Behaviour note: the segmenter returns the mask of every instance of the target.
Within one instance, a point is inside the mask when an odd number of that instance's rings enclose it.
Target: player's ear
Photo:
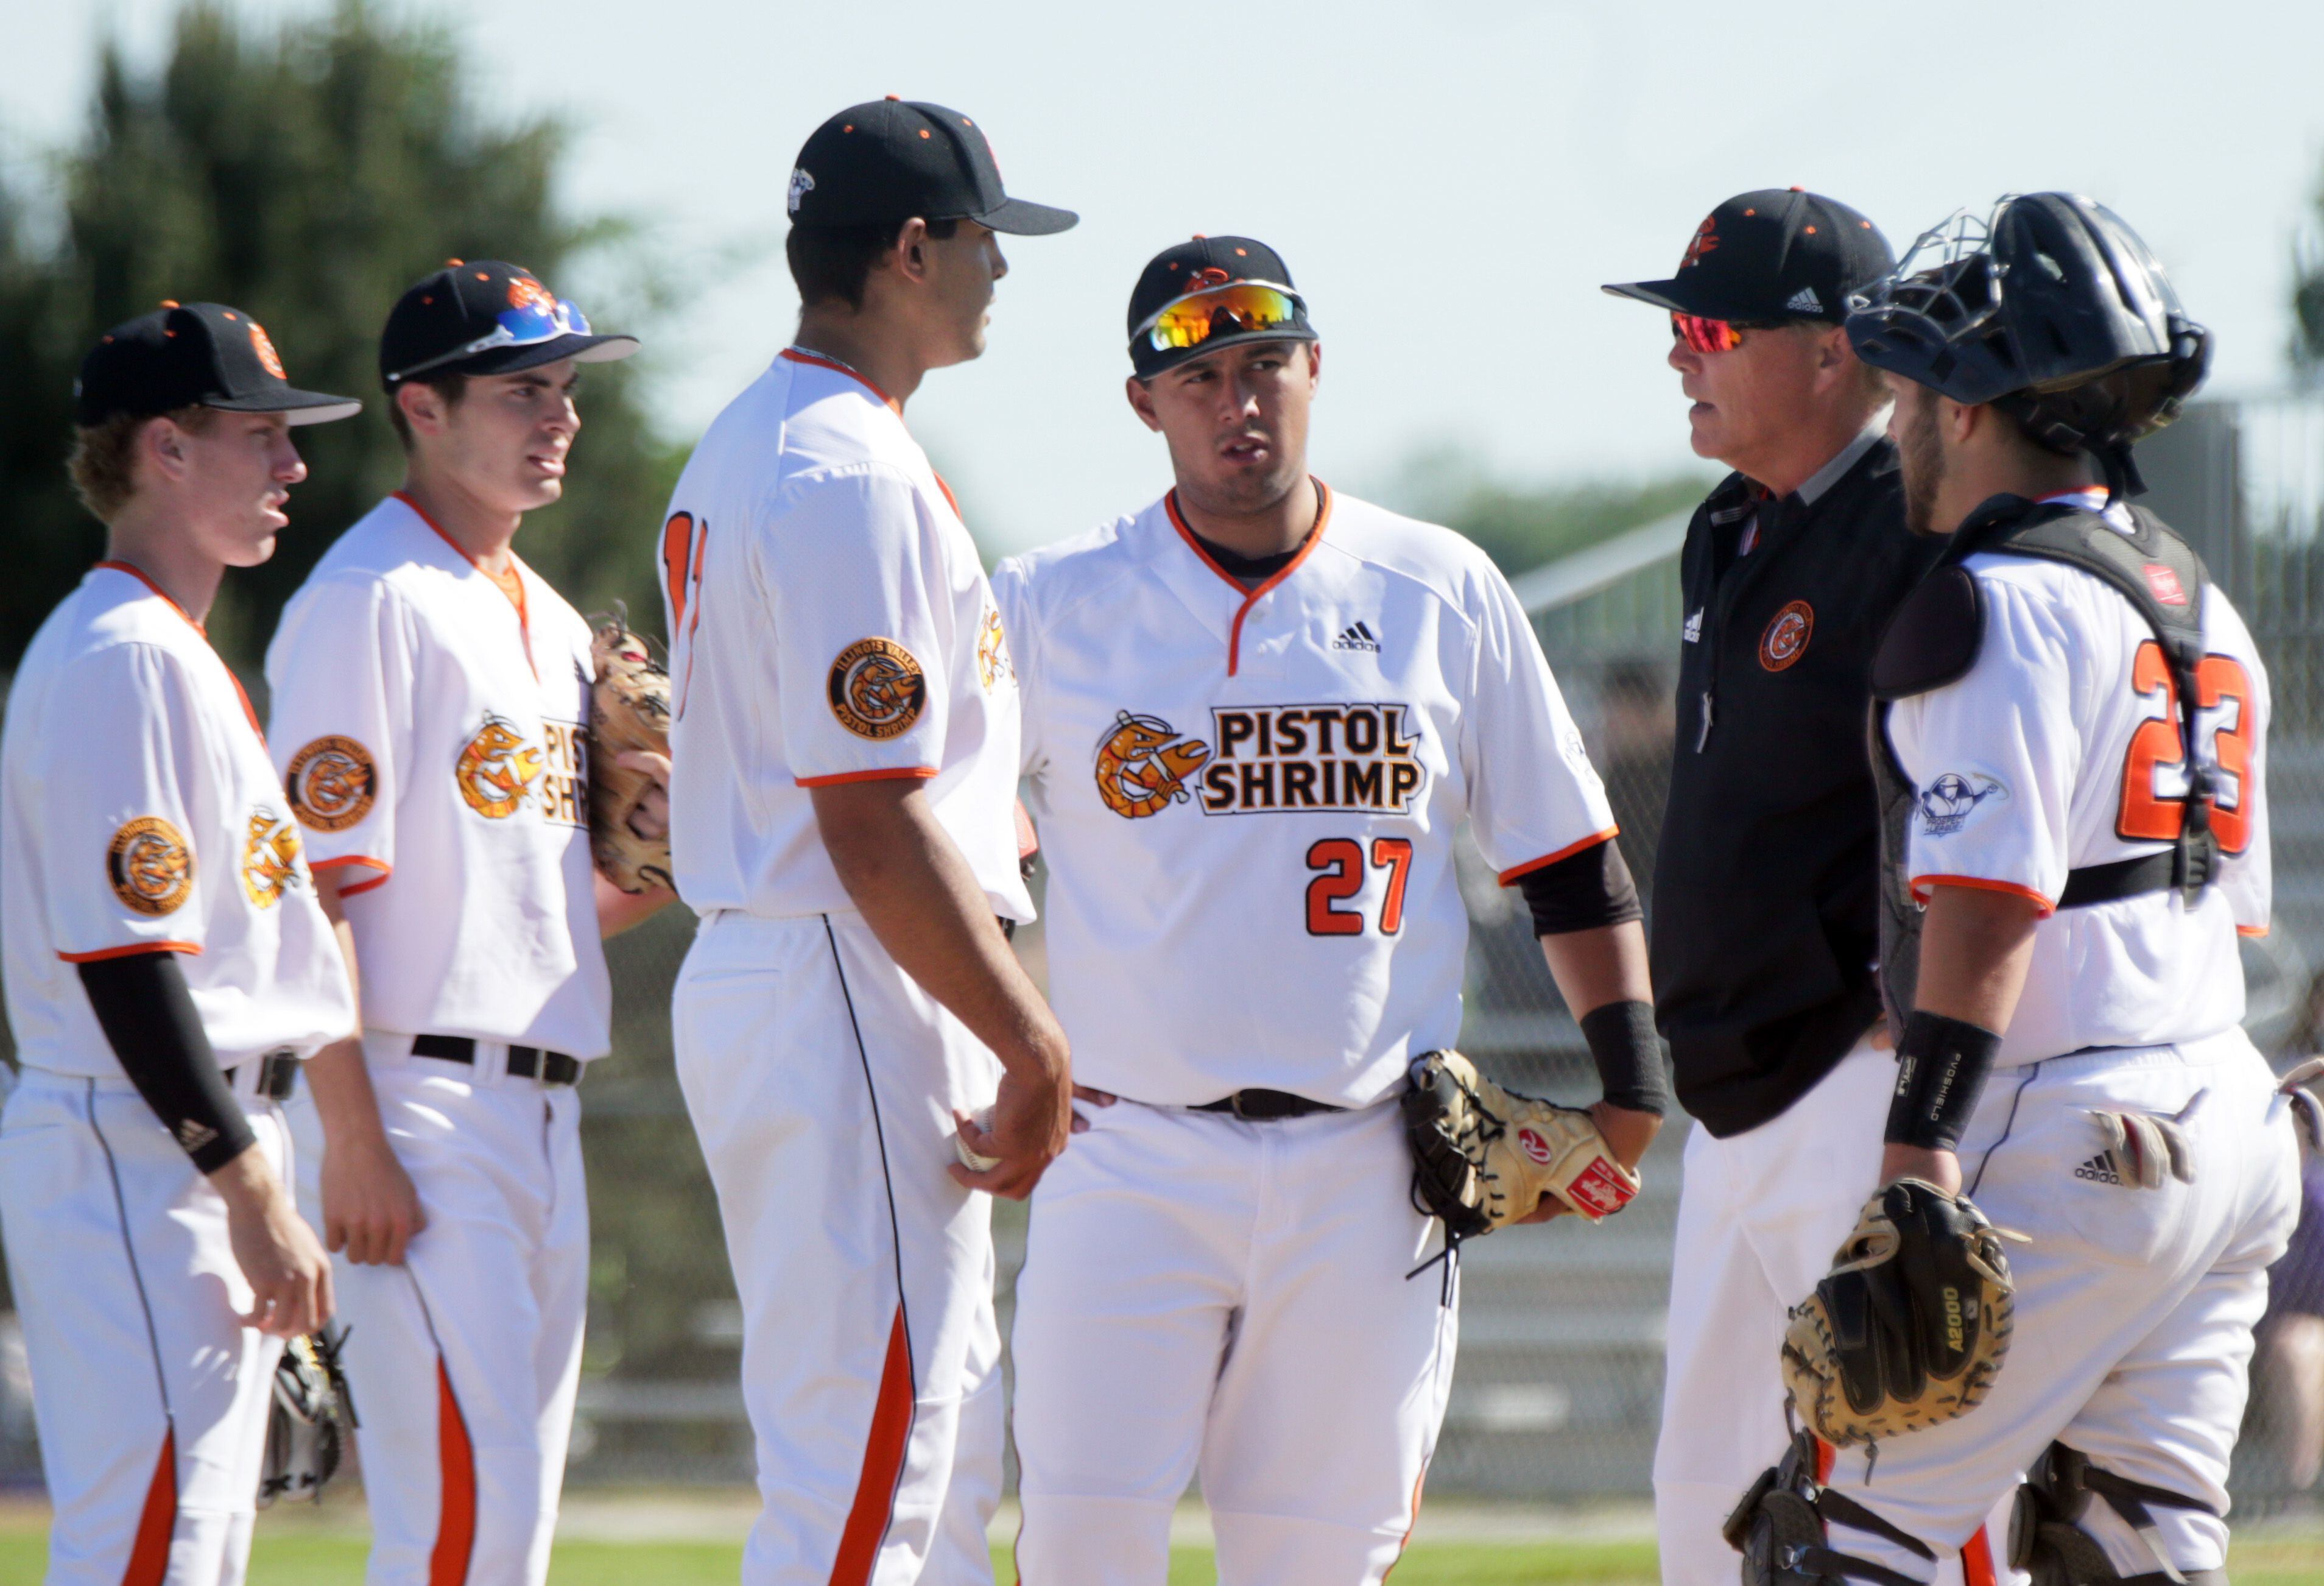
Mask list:
[[[1134,375],[1125,379],[1125,394],[1131,409],[1149,430],[1159,433],[1162,428],[1155,408],[1151,392],[1147,384]]]
[[[1309,390],[1311,396],[1320,382],[1321,346],[1320,341],[1311,341],[1305,344],[1307,356]]]
[[[169,418],[161,417],[146,422],[137,438],[137,449],[158,478],[175,480],[184,478],[189,466],[188,432]]]
[[[413,433],[437,434],[443,429],[446,416],[442,395],[433,387],[417,381],[406,381],[398,385],[392,396]]]
[[[904,279],[916,282],[925,281],[928,272],[927,244],[929,240],[927,224],[924,218],[915,217],[904,221],[896,235],[895,255],[898,272]]]

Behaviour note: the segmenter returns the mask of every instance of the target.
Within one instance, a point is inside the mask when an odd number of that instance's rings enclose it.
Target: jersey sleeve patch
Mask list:
[[[927,700],[927,682],[920,663],[905,646],[888,638],[873,637],[860,640],[843,650],[832,664],[827,679],[827,698],[834,715],[847,731],[872,741],[887,741],[908,732],[920,717]]]
[[[1931,836],[1941,837],[1956,834],[1988,807],[2008,802],[2010,791],[2005,781],[1988,774],[1949,771],[1936,777],[1916,795],[1916,812],[1923,830]]]
[[[107,849],[106,877],[117,899],[134,912],[150,917],[169,915],[183,905],[192,891],[195,873],[195,856],[182,834],[170,821],[154,816],[131,819],[116,831]]]
[[[355,738],[329,734],[309,742],[291,759],[285,774],[286,787],[298,824],[319,832],[339,832],[361,822],[373,807],[377,796],[378,772],[371,752]]]
[[[307,875],[300,862],[302,846],[297,825],[262,805],[249,816],[240,877],[246,896],[254,906],[263,910],[276,906],[286,892],[306,884]]]

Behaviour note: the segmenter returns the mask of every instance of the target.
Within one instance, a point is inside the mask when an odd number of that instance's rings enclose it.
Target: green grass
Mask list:
[[[1394,1573],[1395,1586],[1650,1586],[1655,1579],[1651,1543],[1591,1543],[1528,1545],[1425,1544],[1415,1545]],[[739,1572],[740,1547],[726,1544],[574,1542],[558,1545],[550,1574],[551,1586],[628,1586],[648,1580],[659,1586],[732,1586]],[[251,1564],[249,1586],[360,1586],[366,1545],[358,1536],[290,1535],[259,1538]],[[2324,1544],[2304,1538],[2239,1545],[2230,1563],[2236,1586],[2324,1586]],[[45,1539],[36,1532],[0,1533],[0,1586],[34,1586],[45,1559]],[[1169,1586],[1208,1586],[1214,1580],[1206,1551],[1174,1550]],[[1015,1586],[1005,1549],[995,1549],[998,1586]]]

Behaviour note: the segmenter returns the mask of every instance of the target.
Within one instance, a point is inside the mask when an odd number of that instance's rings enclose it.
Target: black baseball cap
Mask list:
[[[106,333],[85,358],[74,385],[75,422],[90,428],[122,414],[150,418],[195,404],[226,411],[282,414],[294,426],[348,418],[362,410],[361,400],[298,389],[290,384],[278,354],[260,322],[243,310],[207,301],[183,305],[171,300],[153,311],[125,321]]]
[[[890,97],[850,107],[830,117],[809,136],[797,159],[788,184],[788,207],[794,224],[805,226],[843,226],[908,220],[966,218],[1012,235],[1046,235],[1065,231],[1078,223],[1076,212],[1008,198],[987,135],[971,118],[945,106]]]
[[[1132,292],[1128,311],[1129,347],[1136,376],[1142,381],[1231,343],[1259,340],[1319,340],[1286,264],[1274,249],[1252,237],[1197,235],[1158,253],[1145,267]],[[1164,309],[1183,299],[1215,292],[1240,283],[1279,289],[1290,318],[1266,324],[1250,324],[1223,302],[1212,315],[1206,334],[1194,346],[1158,347],[1149,331]]]
[[[402,380],[420,373],[504,374],[568,358],[588,363],[625,359],[638,349],[637,338],[624,334],[594,334],[586,317],[572,302],[558,298],[529,271],[519,265],[491,260],[470,262],[454,259],[409,289],[391,309],[380,341],[380,373],[390,390]]]
[[[1888,274],[1895,263],[1888,242],[1868,217],[1838,201],[1796,188],[1745,192],[1720,204],[1698,226],[1673,278],[1605,286],[1609,294],[1632,298],[1676,312],[1729,321],[1822,320],[1836,324],[1847,318],[1847,297]]]

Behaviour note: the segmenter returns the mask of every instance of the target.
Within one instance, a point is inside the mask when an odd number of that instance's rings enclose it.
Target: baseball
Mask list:
[[[964,1137],[956,1131],[954,1138],[956,1154],[961,1164],[973,1172],[986,1172],[999,1166],[1002,1158],[978,1153],[970,1148]],[[977,1128],[989,1135],[994,1121],[994,1108],[989,1105],[974,1114],[973,1120]]]

